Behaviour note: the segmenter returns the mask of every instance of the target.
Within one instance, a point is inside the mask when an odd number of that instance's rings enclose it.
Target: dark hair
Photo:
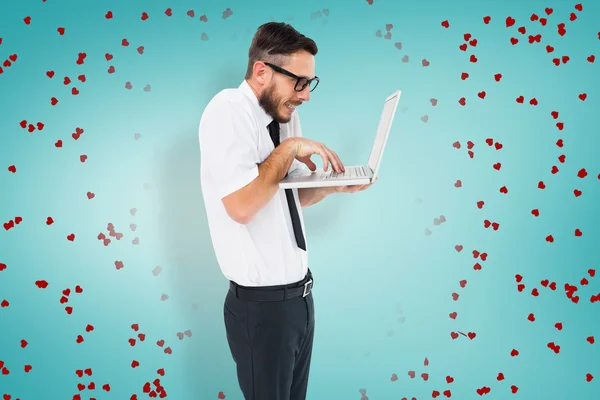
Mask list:
[[[245,79],[251,79],[253,72],[253,66],[256,61],[264,61],[279,65],[283,64],[288,56],[300,50],[305,50],[314,56],[319,51],[315,41],[300,33],[290,25],[282,22],[268,22],[258,27],[250,46],[248,54],[249,59]]]

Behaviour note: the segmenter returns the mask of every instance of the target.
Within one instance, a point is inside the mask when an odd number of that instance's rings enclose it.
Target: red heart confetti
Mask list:
[[[527,37],[529,44],[537,43],[541,43],[542,40],[546,41],[546,35],[542,39],[542,34],[536,32],[536,26],[530,25],[520,27],[516,30],[520,35],[525,35],[529,29],[530,33]],[[146,382],[141,389],[144,394],[148,394],[151,397],[162,397],[165,392],[157,378],[153,383],[156,388],[152,388],[152,382]],[[498,99],[498,94],[492,91],[482,90],[477,88],[474,93],[467,94],[458,101],[461,106],[466,106],[468,96],[471,99],[476,94],[481,100],[485,99],[488,95],[495,99]],[[109,224],[108,234],[100,233],[97,238],[105,243],[105,247],[110,241],[109,236],[118,240],[122,237],[122,233],[117,232],[111,224]],[[462,51],[467,51],[469,45],[475,48],[478,44],[478,40],[470,33],[461,34],[465,42],[458,47]],[[22,120],[20,124],[22,128],[28,130],[31,134],[36,128],[41,131],[44,126],[41,122],[35,123]],[[494,160],[489,162],[495,170],[504,172],[506,168],[510,167],[510,163],[506,160]],[[566,284],[565,289],[567,297],[574,303],[579,302],[579,296],[574,295],[579,288]],[[500,223],[494,221],[494,215],[485,217],[492,219],[484,219],[484,228],[492,228],[494,231],[499,229]],[[472,340],[476,338],[476,333],[464,331],[468,333],[459,332],[451,332],[450,337],[455,340],[461,335]],[[493,389],[480,383],[478,387],[472,387],[480,396],[490,393]],[[557,58],[551,58],[552,62],[557,66],[567,64],[570,60],[569,56],[564,55]],[[431,393],[434,398],[441,396],[451,397],[451,393],[449,390],[435,389]],[[543,279],[541,282],[542,287],[552,290],[556,290],[557,286],[556,282],[552,282],[548,279]],[[496,151],[502,149],[503,145],[491,138],[484,140],[489,147],[494,147]],[[461,80],[465,81],[472,75],[474,79],[478,79],[477,70],[461,73]],[[560,353],[561,345],[551,341],[545,345],[556,354]],[[22,217],[15,217],[4,225],[10,229],[22,222]],[[474,258],[480,258],[482,262],[487,260],[488,255],[478,250],[473,250],[473,254]],[[10,56],[3,64],[4,68],[8,68],[14,64],[17,59],[16,53],[14,56]],[[522,292],[525,288],[525,283],[522,284],[523,276],[516,274],[518,292]],[[87,387],[82,383],[78,384],[78,390],[94,390],[96,386],[94,382],[90,382]],[[547,18],[539,18],[537,14],[532,14],[530,18],[532,22],[539,20],[541,26],[545,26],[547,22]],[[70,289],[66,289],[62,291],[61,303],[65,303],[69,301]],[[558,35],[563,36],[567,33],[566,28],[566,24],[562,23],[557,25]],[[35,285],[41,289],[45,289],[49,286],[47,281],[43,280],[36,280]],[[577,177],[582,179],[588,176],[587,169],[579,167]],[[191,330],[181,332],[177,332],[176,335],[181,341],[186,336],[191,337]],[[471,159],[474,158],[474,152],[470,150],[475,146],[472,141],[467,142],[468,154]],[[531,290],[532,296],[543,298],[544,289],[540,292],[536,287]],[[550,175],[555,175],[559,173],[559,168],[555,165],[548,165]],[[515,19],[509,16],[505,23],[507,28],[514,27],[516,23]],[[510,390],[514,395],[520,390],[516,385],[506,386],[505,390]],[[234,13],[228,8],[220,15],[225,20]],[[578,93],[578,97],[580,101],[586,101],[589,94],[589,92]],[[82,65],[86,57],[85,53],[79,53],[77,64]],[[117,270],[124,269],[124,261],[115,261],[114,264]],[[560,164],[565,164],[566,160],[566,154],[556,155]],[[565,129],[565,124],[561,121],[557,121],[556,126],[560,132]],[[492,76],[496,82],[500,82],[503,78],[503,74],[497,73]],[[535,107],[539,105],[538,100],[534,97],[529,99],[529,104]],[[109,392],[111,389],[108,383],[98,384],[104,391]],[[590,285],[590,281],[585,277],[580,280],[581,287]],[[567,14],[571,22],[577,20],[577,14],[572,12]],[[147,12],[141,12],[141,21],[147,21],[150,17]],[[585,58],[588,63],[595,63],[595,56],[591,54]],[[79,74],[76,79],[83,83],[87,81],[85,74]],[[75,87],[70,87],[71,95],[78,95],[81,91]],[[82,154],[78,157],[81,163],[85,163],[88,159],[88,155]],[[552,322],[557,330],[562,330],[564,325],[560,322]],[[546,189],[546,184],[538,178],[538,189]],[[579,189],[571,189],[576,197],[582,196],[583,192]],[[424,372],[419,371],[421,378],[426,381],[429,379],[429,374]],[[461,141],[455,141],[452,146],[457,150],[461,150]],[[546,53],[551,53],[555,51],[554,47],[545,44]],[[485,16],[483,19],[484,24],[488,25],[492,20],[492,16]],[[482,199],[476,202],[478,209],[482,210],[485,203]],[[109,20],[114,18],[112,11],[108,11],[105,15],[105,19]],[[519,39],[515,37],[511,38],[509,33],[510,42],[514,45],[519,44]],[[477,63],[478,59],[473,53],[469,58],[470,63]],[[108,62],[114,59],[113,55],[106,52],[104,56]],[[540,213],[538,208],[531,210],[532,216],[539,217]],[[169,17],[173,17],[173,10],[169,8],[163,13]],[[574,228],[575,236],[579,237],[583,235],[582,231],[578,228]],[[591,302],[600,301],[600,294],[591,296]],[[594,378],[589,372],[585,376],[585,380],[590,383]],[[450,318],[456,321],[458,314],[455,310],[454,312],[449,313]],[[57,97],[51,97],[51,105],[55,107],[58,103]],[[54,224],[52,217],[46,217],[46,224],[48,226]],[[77,343],[83,343],[85,338],[81,335],[77,335],[76,338]],[[594,336],[588,336],[585,341],[590,344],[594,344]],[[140,364],[136,359],[131,362],[132,369],[140,366]],[[121,42],[121,46],[126,47],[130,45],[129,41],[124,38]],[[424,67],[430,66],[430,62],[426,59],[422,59],[421,64]],[[130,346],[134,346],[138,341],[134,338],[130,338],[128,342]],[[503,381],[505,378],[503,373],[499,373],[496,377],[497,381]],[[547,16],[553,15],[553,10],[550,8],[546,8],[544,11]],[[500,193],[507,194],[508,190],[506,185],[500,187]],[[64,85],[71,85],[71,78],[65,77],[63,81]],[[113,74],[117,71],[114,66],[109,66],[108,70],[109,74]],[[172,347],[167,347],[162,350],[166,354],[172,354]],[[55,146],[59,148],[63,146],[63,141],[59,139],[55,142]],[[12,173],[16,173],[16,166],[12,165],[8,167],[8,171]],[[456,252],[459,253],[464,249],[463,245],[455,245]],[[534,314],[530,313],[527,319],[533,323],[536,319]],[[47,71],[46,76],[51,79],[55,76],[54,71]],[[447,19],[440,24],[445,28],[449,28],[450,24]],[[144,46],[138,46],[136,51],[140,54],[144,54]],[[130,82],[125,82],[126,89],[133,90],[133,84]],[[551,115],[553,119],[557,120],[559,115],[557,111],[552,111]],[[517,98],[517,102],[523,104],[526,98],[522,95]],[[564,144],[563,139],[558,139],[556,146],[562,148]],[[74,140],[78,140],[82,133],[76,132],[72,135]],[[438,225],[442,223],[442,217],[434,219],[434,225]],[[86,332],[92,332],[95,328],[89,324],[85,328]],[[144,333],[138,333],[138,337],[141,343],[146,337]],[[456,180],[454,185],[458,188],[462,187],[462,180]],[[491,206],[486,206],[485,213],[489,209],[493,212],[494,203],[490,200]],[[583,9],[581,4],[577,4],[574,9],[580,13]],[[447,374],[446,379],[447,384],[454,382],[454,379]],[[594,277],[595,270],[589,268],[588,273],[590,278]],[[548,242],[554,242],[554,238],[551,234],[545,237]],[[158,346],[162,347],[165,345],[165,341],[161,339],[156,342]],[[222,392],[217,392],[217,398],[224,399],[226,395]],[[195,18],[195,14],[193,10],[188,10],[187,16]],[[460,287],[464,289],[467,281],[464,279],[459,282]],[[206,23],[208,19],[206,15],[202,15],[199,19],[202,22]],[[160,271],[160,267],[156,267],[152,272],[156,277]],[[510,354],[513,357],[519,356],[519,352],[513,349]],[[24,21],[27,26],[31,23],[31,17],[27,16]],[[459,297],[459,293],[453,292],[452,297],[456,302]],[[3,308],[9,306],[8,300],[3,300],[1,304]],[[482,264],[476,263],[473,269],[482,270]],[[397,374],[392,374],[391,381],[398,381],[399,379]],[[409,377],[415,378],[417,371],[409,371]],[[65,34],[65,28],[60,27],[57,31],[61,35]],[[74,241],[75,235],[72,233],[67,236],[69,241]],[[164,369],[158,369],[157,374],[161,376],[165,374]],[[28,344],[25,340],[21,340],[21,347],[25,348]],[[79,369],[77,374],[80,378],[83,377],[84,371]],[[95,195],[91,192],[87,192],[88,199],[92,199]],[[132,241],[133,244],[139,244],[139,238],[135,237]],[[6,264],[0,264],[0,271],[7,269]],[[386,24],[386,29],[389,33],[393,24]],[[207,40],[208,36],[204,32],[200,40]],[[132,329],[137,332],[139,328],[137,324],[133,324]],[[430,101],[433,106],[436,106],[438,100],[432,99]],[[131,231],[135,231],[137,226],[134,224],[130,224]],[[24,366],[25,372],[31,371],[31,366]],[[77,285],[76,293],[82,293],[81,287]],[[71,315],[72,307],[66,307],[67,313]],[[146,85],[144,91],[150,92],[150,85]],[[556,179],[546,176],[544,179],[552,185],[549,179]],[[0,360],[0,368],[5,375],[3,364]],[[163,293],[161,299],[165,300],[169,297]],[[91,369],[87,369],[85,373],[91,376]],[[142,136],[136,133],[135,140],[138,140]],[[140,83],[135,86],[141,89],[144,84]],[[569,152],[569,160],[576,159]],[[408,56],[404,56],[403,62],[408,62]],[[426,366],[430,363],[426,357],[424,364]],[[369,5],[373,4],[373,0],[366,0]],[[135,209],[130,210],[131,215],[135,215]],[[429,117],[425,116],[421,117],[425,122]],[[137,399],[137,395],[133,394],[131,399]],[[569,174],[570,172],[564,167],[560,167]],[[401,44],[395,46],[400,50],[402,48]],[[515,32],[507,31],[514,35],[518,36]],[[323,10],[323,14],[327,15],[328,11]],[[578,59],[574,59],[572,63],[577,63]],[[540,321],[543,321],[544,316],[540,316]],[[58,225],[62,222],[63,218],[60,218]],[[91,158],[92,164],[96,157]],[[508,80],[512,77],[507,74]],[[505,161],[506,167],[502,168]],[[3,41],[0,37],[0,45]],[[473,187],[470,181],[469,186]],[[600,40],[600,31],[598,37]],[[600,173],[597,178],[600,179]]]
[[[35,283],[38,288],[44,289],[48,287],[48,282],[44,280],[39,280],[35,282]]]

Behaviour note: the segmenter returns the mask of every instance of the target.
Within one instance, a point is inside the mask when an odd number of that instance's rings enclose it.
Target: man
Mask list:
[[[366,189],[370,185],[326,188],[279,189],[278,184],[288,173],[297,168],[317,169],[310,156],[316,154],[322,158],[324,170],[330,166],[338,173],[344,171],[344,166],[335,152],[321,143],[303,137],[296,108],[307,101],[319,81],[315,74],[315,56],[318,50],[314,41],[298,32],[289,24],[270,22],[259,27],[251,43],[246,77],[237,89],[223,89],[210,101],[202,115],[199,128],[201,159],[201,182],[211,237],[219,266],[230,285],[224,304],[224,319],[229,347],[237,368],[238,382],[246,400],[305,400],[306,396],[314,333],[314,306],[312,294],[312,274],[308,266],[302,209],[318,202],[334,192],[354,192]]]

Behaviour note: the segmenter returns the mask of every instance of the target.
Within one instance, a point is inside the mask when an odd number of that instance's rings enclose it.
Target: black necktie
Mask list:
[[[294,199],[292,189],[285,189],[285,192],[291,217],[294,232],[297,243],[299,248],[306,251],[306,247],[304,238],[302,232],[301,223],[299,217],[298,211]],[[277,121],[273,120],[268,126],[269,132],[274,145],[276,148],[280,143],[280,127]]]

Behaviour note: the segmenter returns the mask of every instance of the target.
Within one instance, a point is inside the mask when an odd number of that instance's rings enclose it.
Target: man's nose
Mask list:
[[[310,87],[308,84],[298,95],[298,100],[303,101],[301,102],[309,101],[310,99]]]

